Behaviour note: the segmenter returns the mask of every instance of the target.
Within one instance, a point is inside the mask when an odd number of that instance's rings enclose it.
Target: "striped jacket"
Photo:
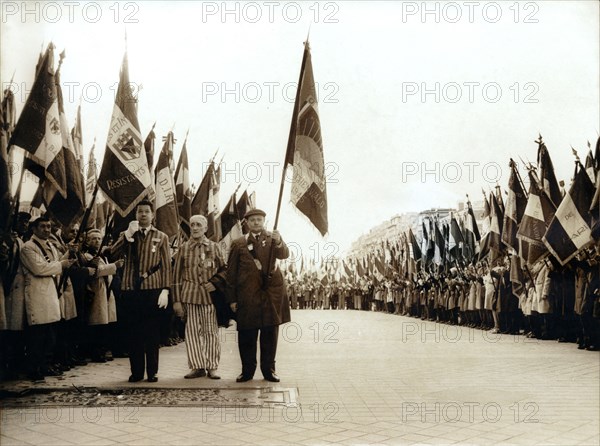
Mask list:
[[[171,285],[171,259],[168,236],[151,225],[147,230],[145,237],[139,230],[134,234],[133,242],[128,241],[122,232],[117,241],[111,246],[111,254],[115,257],[125,256],[124,268],[121,286],[121,290],[134,290],[141,277],[148,275],[142,280],[139,290],[170,289]]]
[[[179,250],[176,256],[175,262],[173,286],[174,292],[173,301],[194,304],[204,305],[213,304],[209,293],[204,286],[225,263],[220,247],[220,245],[205,238],[201,241],[189,240],[184,243]]]

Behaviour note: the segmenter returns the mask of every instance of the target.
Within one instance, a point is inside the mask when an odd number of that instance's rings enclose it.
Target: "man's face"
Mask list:
[[[70,242],[68,241],[74,240],[79,230],[79,226],[78,224],[74,224],[66,230],[63,238],[65,242]]]
[[[17,234],[22,235],[26,233],[28,229],[29,219],[28,217],[20,217],[17,221],[16,230]]]
[[[136,209],[136,218],[139,222],[141,227],[145,227],[149,226],[152,222],[153,218],[153,213],[151,207],[147,205],[139,205]]]
[[[102,238],[100,234],[96,233],[93,233],[87,236],[87,245],[92,248],[97,250],[100,246],[102,241]]]
[[[262,231],[264,226],[265,219],[263,216],[259,215],[251,215],[247,220],[249,230],[254,233]]]
[[[51,230],[52,226],[50,222],[46,221],[38,223],[33,229],[33,232],[35,236],[43,240],[47,240],[50,236],[51,234]]]
[[[207,226],[204,220],[192,218],[190,222],[190,224],[191,234],[192,238],[201,238],[203,234],[205,234],[207,230]]]

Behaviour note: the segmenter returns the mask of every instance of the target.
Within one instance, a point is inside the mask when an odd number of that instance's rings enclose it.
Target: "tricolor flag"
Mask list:
[[[85,208],[85,189],[83,177],[80,167],[79,155],[76,151],[69,129],[64,108],[63,98],[60,83],[60,64],[55,77],[56,82],[57,98],[59,113],[60,134],[62,139],[62,150],[64,157],[64,163],[67,195],[64,197],[56,191],[53,185],[43,184],[44,190],[44,198],[47,210],[62,224],[66,226],[77,220],[83,215]],[[64,57],[64,52],[61,55],[61,62]]]
[[[501,240],[503,216],[495,194],[491,192],[489,201],[490,205],[490,227],[488,233],[481,239],[479,258],[481,259],[490,253],[491,260],[494,260],[502,250]]]
[[[155,178],[155,224],[157,228],[172,238],[178,233],[179,225],[176,196],[176,189],[170,162],[170,156],[173,152],[174,136],[171,130],[167,136],[161,150],[154,174]]]
[[[578,168],[572,185],[560,204],[543,238],[544,244],[563,266],[582,249],[593,241],[591,234],[591,216],[589,212],[591,202],[595,189],[584,167],[578,162]]]
[[[412,250],[412,255],[413,259],[417,262],[421,260],[422,254],[421,250],[415,236],[414,235],[411,228],[409,228],[408,239],[409,243],[410,241],[410,246]]]
[[[243,218],[247,211],[255,208],[255,192],[249,195],[245,190],[240,198],[237,203],[237,208],[241,221],[243,235],[244,234],[248,233],[247,221]]]
[[[67,182],[66,178],[63,145],[57,96],[57,87],[54,70],[54,58],[53,53],[54,45],[50,42],[44,55],[40,58],[36,72],[36,78],[10,140],[8,150],[14,149],[13,145],[26,151],[26,168],[41,179],[49,182],[59,194],[66,198],[67,194]]]
[[[449,230],[449,245],[448,243],[449,253],[453,256],[455,260],[459,261],[461,259],[463,250],[463,246],[465,243],[464,237],[457,220],[451,211],[450,216],[451,220]]]
[[[328,232],[326,181],[324,169],[324,160],[321,127],[318,113],[317,96],[313,74],[309,44],[307,40],[305,46],[294,110],[286,154],[284,169],[289,165],[293,165],[293,172],[291,196],[292,203],[307,217],[323,236]]]
[[[225,258],[227,259],[232,241],[243,236],[241,223],[237,207],[236,193],[234,192],[221,213],[219,218],[219,222],[221,226],[220,231],[223,235],[222,239],[219,242]]]
[[[439,266],[443,264],[445,252],[445,241],[444,237],[439,229],[437,220],[434,224],[434,251],[433,262]]]
[[[71,131],[71,138],[73,142],[74,149],[77,157],[77,163],[83,179],[84,171],[83,146],[82,126],[81,117],[81,105],[78,105],[75,123]]]
[[[482,231],[481,235],[484,236],[489,232],[490,228],[491,220],[490,222],[491,210],[490,203],[487,198],[485,191],[482,189],[483,194],[484,198],[484,209],[482,217]]]
[[[191,206],[192,215],[200,214],[206,217],[208,222],[208,229],[206,235],[207,237],[212,239],[216,238],[217,232],[215,229],[216,224],[215,220],[218,212],[218,199],[215,199],[215,193],[218,194],[219,188],[217,182],[217,176],[215,162],[211,161],[205,174],[192,201]],[[221,239],[220,235],[217,239]]]
[[[537,158],[539,170],[539,180],[542,188],[553,203],[556,208],[562,200],[562,196],[555,174],[552,161],[540,134],[538,141],[535,141],[539,144]]]
[[[142,141],[137,115],[137,99],[133,95],[129,80],[127,53],[125,53],[122,64],[118,89],[108,134],[104,158],[98,182],[99,188],[103,191],[106,198],[114,205],[117,212],[124,217],[132,211],[138,203],[147,196],[152,187],[151,175]]]
[[[467,200],[468,209],[465,221],[465,243],[467,255],[466,258],[473,262],[477,259],[477,256],[479,252],[479,245],[481,239],[478,226],[470,200]]]
[[[542,238],[556,210],[551,201],[546,194],[538,185],[537,179],[533,170],[529,170],[529,174],[530,184],[529,195],[522,219],[517,232],[517,238],[520,243],[519,254],[527,263],[531,265],[548,252],[543,243]]]
[[[517,231],[525,210],[527,203],[527,199],[519,178],[516,165],[511,158],[509,165],[511,169],[508,186],[509,192],[504,216],[502,237],[502,241],[509,247],[513,249],[515,253],[518,253],[519,247],[517,236]]]
[[[175,184],[176,190],[178,211],[180,220],[180,226],[189,237],[190,231],[189,220],[191,216],[191,208],[192,192],[189,177],[189,167],[187,151],[187,134],[186,136],[175,172]]]

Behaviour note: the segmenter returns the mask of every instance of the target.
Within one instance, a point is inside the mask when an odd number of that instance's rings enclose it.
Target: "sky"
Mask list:
[[[468,193],[472,200],[481,200],[481,188],[507,187],[509,158],[535,163],[538,133],[542,135],[553,159],[558,178],[569,184],[574,166],[573,146],[584,159],[588,141],[594,146],[600,130],[599,5],[597,1],[479,2],[179,2],[147,1],[125,2],[1,2],[0,79],[4,90],[13,75],[18,113],[22,108],[32,84],[38,54],[51,41],[56,45],[55,62],[60,52],[66,50],[61,76],[67,117],[71,126],[81,102],[85,157],[96,138],[96,158],[102,160],[122,57],[127,47],[131,83],[138,92],[140,130],[144,137],[156,121],[157,151],[169,129],[175,133],[177,158],[187,131],[191,181],[198,185],[210,159],[218,149],[217,160],[222,160],[221,208],[240,182],[242,190],[256,191],[258,207],[266,210],[268,226],[273,222],[304,42],[309,35],[319,106],[326,168],[330,234],[323,238],[289,202],[291,184],[286,183],[278,230],[295,251],[318,262],[329,255],[343,255],[358,237],[396,214],[421,211],[434,207],[455,207]]]

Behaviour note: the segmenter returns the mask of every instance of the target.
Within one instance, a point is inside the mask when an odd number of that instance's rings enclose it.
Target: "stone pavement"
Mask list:
[[[575,345],[496,334],[468,328],[445,325],[381,313],[352,311],[297,310],[292,312],[293,322],[281,327],[277,369],[282,380],[276,387],[297,390],[297,402],[269,406],[143,407],[131,406],[109,407],[33,407],[27,410],[6,409],[2,412],[0,444],[156,445],[335,444],[363,444],[586,445],[600,445],[600,353],[577,350]],[[128,384],[128,360],[120,359],[104,364],[92,364],[69,371],[64,379],[47,378],[45,386],[150,387],[247,388],[274,387],[257,373],[253,381],[237,385],[234,380],[240,370],[235,331],[231,328],[221,333],[222,359],[219,371],[223,379],[216,381],[205,379],[183,380],[187,365],[184,345],[162,349],[158,384]],[[4,383],[4,388],[18,388],[31,383]]]

